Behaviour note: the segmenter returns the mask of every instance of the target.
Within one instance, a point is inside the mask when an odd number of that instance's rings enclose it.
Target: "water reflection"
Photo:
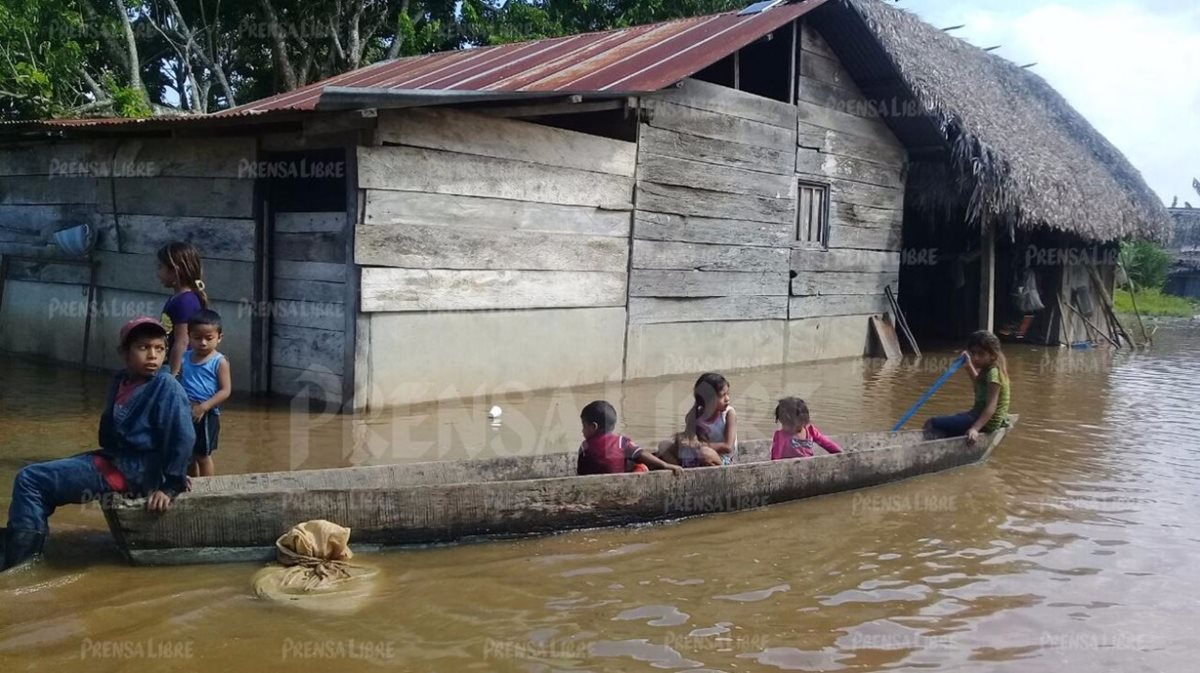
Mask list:
[[[1199,504],[1200,333],[1190,328],[1161,329],[1153,353],[1082,352],[1008,347],[1015,410],[1023,423],[987,464],[854,493],[662,525],[572,533],[539,539],[431,548],[369,556],[384,572],[377,592],[356,615],[317,615],[255,600],[248,585],[256,567],[130,568],[121,565],[95,510],[67,507],[55,516],[50,562],[18,576],[0,576],[0,669],[118,671],[146,665],[181,671],[343,670],[618,671],[875,670],[916,667],[950,670],[1188,670],[1192,664],[1194,607],[1200,599],[1200,534],[1193,514]],[[672,432],[690,398],[690,377],[380,411],[361,418],[291,414],[288,404],[234,403],[225,416],[218,471],[237,472],[569,449],[578,444],[578,408],[599,396],[616,403],[624,431],[645,442]],[[955,356],[939,352],[916,362],[848,361],[729,373],[744,437],[769,437],[775,400],[785,392],[806,397],[823,432],[887,428]],[[8,360],[0,368],[0,497],[7,499],[14,470],[30,461],[69,454],[92,443],[105,389],[104,377]],[[971,401],[966,377],[955,377],[921,415],[958,411]],[[493,403],[505,408],[499,429],[485,417]],[[144,660],[156,642],[171,659]]]

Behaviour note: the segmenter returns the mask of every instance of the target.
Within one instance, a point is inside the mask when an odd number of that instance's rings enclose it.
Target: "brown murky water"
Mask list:
[[[1200,417],[1200,330],[1194,325],[1160,329],[1156,349],[1144,354],[1008,348],[1019,427],[987,463],[866,491],[656,526],[579,532],[545,538],[362,555],[383,571],[378,591],[353,615],[312,612],[256,600],[249,587],[256,566],[132,568],[121,565],[97,510],[72,507],[55,514],[48,561],[25,573],[0,575],[0,670],[325,671],[716,671],[937,669],[959,671],[1192,670],[1200,596]],[[578,445],[577,408],[601,395],[617,403],[625,432],[645,441],[669,433],[687,402],[689,378],[406,409],[356,420],[294,413],[285,405],[233,404],[225,413],[218,471],[235,472],[567,449]],[[743,420],[742,439],[768,435],[774,400],[786,391],[808,398],[817,423],[827,432],[886,428],[936,377],[951,355],[943,352],[920,363],[854,361],[732,373],[733,403]],[[91,447],[105,387],[104,377],[6,360],[0,367],[0,503],[8,502],[13,474],[23,464]],[[969,386],[961,375],[929,404],[927,412],[948,412],[969,405]],[[484,411],[498,400],[505,410],[500,428],[490,425]]]

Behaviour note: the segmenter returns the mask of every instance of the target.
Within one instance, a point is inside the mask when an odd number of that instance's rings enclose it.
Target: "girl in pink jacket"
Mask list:
[[[779,401],[775,413],[777,421],[782,427],[774,433],[771,454],[772,460],[777,460],[814,456],[814,446],[819,446],[829,454],[842,453],[841,448],[831,439],[823,435],[810,421],[809,411],[805,402],[797,397],[787,397]]]

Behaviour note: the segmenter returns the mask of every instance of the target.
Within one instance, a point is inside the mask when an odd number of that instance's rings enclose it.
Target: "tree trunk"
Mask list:
[[[138,91],[147,107],[150,107],[150,99],[140,75],[140,58],[136,41],[128,11],[123,0],[114,0],[121,19],[127,57],[127,74],[129,85]]]
[[[281,29],[275,12],[270,0],[259,0],[263,10],[271,42],[272,55],[278,71],[277,75],[283,78],[284,85],[288,91],[298,88],[297,78],[288,57],[287,50],[286,37]]]

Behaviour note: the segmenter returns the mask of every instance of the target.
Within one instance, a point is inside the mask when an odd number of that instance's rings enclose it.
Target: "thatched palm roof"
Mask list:
[[[943,137],[951,144],[952,163],[965,185],[964,200],[971,214],[1023,228],[1047,227],[1070,232],[1092,240],[1109,240],[1134,236],[1165,240],[1172,225],[1163,204],[1128,160],[1038,75],[923,22],[914,15],[876,0],[844,0],[863,18],[909,92],[937,123]]]

